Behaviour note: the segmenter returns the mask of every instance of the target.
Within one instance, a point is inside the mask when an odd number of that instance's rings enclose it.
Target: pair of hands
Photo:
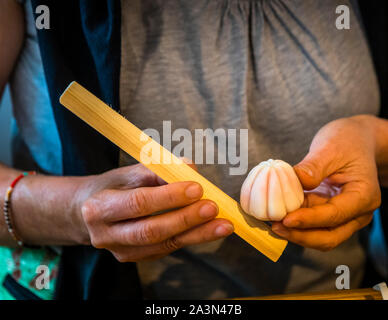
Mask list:
[[[216,240],[229,235],[233,232],[233,226],[228,220],[216,218],[218,210],[217,205],[209,200],[200,200],[202,193],[201,185],[191,182],[183,182],[166,184],[154,174],[140,164],[110,171],[101,175],[92,177],[82,184],[79,194],[79,199],[84,225],[83,232],[87,232],[92,246],[109,250],[121,262],[137,261],[160,258],[182,247]],[[279,235],[299,245],[326,251],[334,248],[347,239],[358,230],[369,224],[373,216],[373,211],[380,206],[380,189],[377,175],[375,135],[368,121],[373,120],[361,116],[333,121],[321,129],[314,138],[308,156],[294,168],[303,186],[307,190],[303,207],[290,213],[280,222],[272,223],[272,230]]]

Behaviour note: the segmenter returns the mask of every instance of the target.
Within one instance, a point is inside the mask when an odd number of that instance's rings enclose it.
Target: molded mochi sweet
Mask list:
[[[303,189],[297,176],[292,167],[287,163],[282,160],[270,160],[262,162],[251,170],[243,184],[241,190],[240,203],[244,211],[258,219],[266,221],[279,221],[283,219],[287,213],[299,209],[304,200],[304,194]]]

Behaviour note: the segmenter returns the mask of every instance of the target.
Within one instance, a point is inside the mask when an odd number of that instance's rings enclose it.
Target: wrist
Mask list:
[[[37,245],[80,245],[89,243],[89,236],[82,220],[76,206],[77,190],[82,183],[85,177],[64,177],[48,176],[39,174],[35,176],[22,179],[16,188],[13,194],[12,205],[15,224],[21,237],[26,244]]]
[[[83,177],[73,177],[69,179],[74,179],[74,183],[71,185],[75,188],[72,192],[72,196],[70,200],[70,209],[69,216],[71,220],[71,223],[77,231],[75,235],[75,241],[80,245],[91,245],[89,233],[82,215],[82,205],[87,199],[90,195],[90,191],[92,187],[93,176],[85,176]]]
[[[16,243],[9,232],[8,232],[4,215],[4,205],[5,197],[7,190],[16,177],[23,172],[10,168],[8,168],[0,164],[1,169],[0,178],[1,183],[0,187],[1,199],[0,198],[1,206],[0,205],[2,211],[0,220],[1,221],[0,236],[1,241],[0,245],[5,246],[16,246]]]
[[[388,138],[387,140],[388,134],[388,121],[384,119],[376,117],[375,118],[375,122],[373,123],[376,143],[376,162],[378,167],[385,170],[388,166]]]
[[[350,118],[357,123],[357,127],[362,133],[363,138],[365,138],[369,147],[371,148],[372,155],[377,164],[380,156],[382,147],[377,128],[380,119],[373,115],[365,114],[357,115]]]
[[[378,172],[380,186],[388,187],[388,139],[386,138],[388,135],[388,121],[384,119],[371,115],[361,115],[353,117],[358,123],[361,127],[368,128],[368,130],[372,136],[373,140],[374,141],[370,143],[373,145],[374,159]]]

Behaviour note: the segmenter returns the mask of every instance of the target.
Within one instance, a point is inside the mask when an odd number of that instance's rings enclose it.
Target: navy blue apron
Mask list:
[[[101,173],[118,166],[119,151],[117,147],[59,104],[59,96],[74,79],[115,109],[119,111],[119,83],[121,48],[121,20],[120,1],[90,0],[42,1],[32,0],[33,9],[39,5],[47,5],[50,10],[50,30],[38,30],[39,44],[53,110],[58,129],[63,150],[63,176],[78,176]],[[75,247],[64,247],[58,277],[55,298],[60,299],[94,299],[99,298],[130,299],[141,298],[140,286],[135,263],[120,264],[110,252],[86,246]]]

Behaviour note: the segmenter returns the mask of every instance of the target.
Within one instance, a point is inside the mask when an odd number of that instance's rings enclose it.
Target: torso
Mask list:
[[[122,32],[121,111],[131,121],[142,129],[153,128],[162,132],[162,120],[170,120],[173,129],[186,128],[192,132],[196,129],[216,128],[249,129],[249,170],[260,161],[270,158],[279,158],[294,164],[301,160],[307,152],[314,134],[325,124],[335,119],[363,113],[377,114],[379,107],[379,93],[367,45],[359,21],[351,9],[351,30],[337,30],[335,26],[335,9],[337,5],[346,3],[353,8],[348,1],[239,1],[230,0],[210,1],[137,1],[122,1]],[[336,265],[347,264],[352,271],[352,285],[357,287],[362,276],[365,255],[357,234],[335,250],[325,253],[290,245],[278,263],[274,264],[234,235],[224,240],[184,249],[155,262],[138,263],[139,272],[147,298],[215,298],[335,289]],[[205,176],[237,200],[245,175],[229,176],[229,165],[201,165],[198,170]],[[133,163],[132,159],[123,155],[121,165]]]

